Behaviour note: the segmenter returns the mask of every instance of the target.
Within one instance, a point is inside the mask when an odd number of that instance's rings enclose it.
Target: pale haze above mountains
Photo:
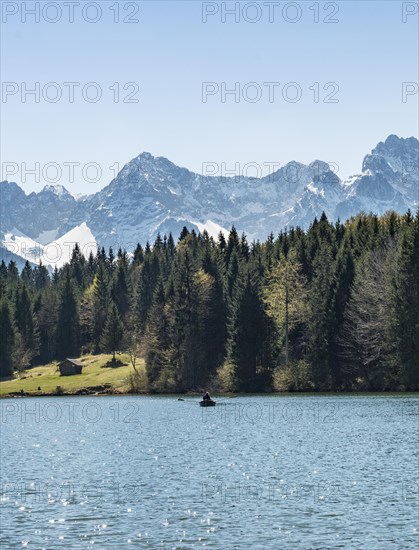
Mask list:
[[[240,233],[245,232],[249,240],[265,240],[271,232],[275,235],[282,229],[299,226],[305,228],[324,211],[330,220],[345,220],[361,212],[381,214],[391,209],[404,214],[409,208],[413,213],[419,207],[419,141],[414,137],[403,139],[391,134],[384,142],[380,142],[363,160],[361,172],[342,182],[326,163],[317,160],[308,165],[293,161],[262,178],[213,176],[200,175],[177,166],[164,157],[155,157],[148,153],[143,153],[131,160],[107,186],[95,194],[76,198],[62,185],[46,185],[41,192],[27,195],[15,182],[1,182],[0,187],[0,233],[2,258],[6,260],[15,259],[20,264],[26,259],[34,263],[42,262],[51,266],[61,266],[69,259],[74,243],[79,243],[85,255],[98,246],[121,248],[132,251],[137,243],[153,242],[158,233],[162,235],[172,233],[176,239],[184,226],[201,232],[205,229],[216,239],[220,231],[228,232],[233,224]]]

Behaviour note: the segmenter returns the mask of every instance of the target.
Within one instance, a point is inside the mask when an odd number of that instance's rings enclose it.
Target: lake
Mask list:
[[[414,395],[327,395],[263,396],[220,400],[215,408],[199,408],[197,399],[169,397],[105,396],[16,399],[1,400],[1,455],[2,465],[1,548],[68,549],[91,548],[108,549],[134,547],[148,549],[216,548],[221,549],[378,549],[418,549],[418,460],[419,398]]]

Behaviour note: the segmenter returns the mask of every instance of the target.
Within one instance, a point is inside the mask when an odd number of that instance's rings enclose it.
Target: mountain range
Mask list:
[[[382,214],[390,209],[402,213],[410,209],[415,212],[419,205],[419,142],[415,137],[403,138],[391,135],[381,142],[363,160],[361,172],[343,182],[332,170],[328,163],[317,160],[307,165],[293,161],[262,178],[213,176],[203,176],[176,165],[164,157],[155,157],[145,152],[130,161],[108,185],[95,194],[75,198],[63,185],[47,185],[38,193],[26,194],[15,182],[0,182],[0,252],[5,260],[22,258],[37,264],[40,258],[44,264],[60,266],[69,259],[72,247],[78,241],[85,254],[99,246],[121,247],[131,251],[138,242],[153,241],[158,234],[172,233],[176,238],[184,226],[199,231],[205,230],[216,238],[220,231],[227,232],[233,224],[239,232],[245,232],[249,240],[257,239],[264,240],[271,232],[276,234],[282,229],[293,226],[305,228],[324,211],[330,220],[344,221],[362,211]]]

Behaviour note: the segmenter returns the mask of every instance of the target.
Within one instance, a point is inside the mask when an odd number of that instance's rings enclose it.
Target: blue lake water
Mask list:
[[[300,396],[250,396],[220,401],[215,408],[200,409],[197,400],[178,401],[175,397],[139,397],[135,396],[13,399],[1,401],[1,547],[45,549],[113,548],[176,549],[203,548],[232,549],[347,549],[386,550],[417,549],[419,545],[418,433],[419,427],[418,396]]]

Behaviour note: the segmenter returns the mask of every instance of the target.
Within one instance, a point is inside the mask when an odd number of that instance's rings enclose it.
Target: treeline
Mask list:
[[[419,213],[402,215],[391,212],[381,217],[361,214],[345,223],[330,223],[324,214],[305,231],[295,227],[263,242],[250,242],[233,227],[227,239],[220,233],[218,240],[183,229],[177,245],[171,235],[157,238],[153,245],[138,245],[132,256],[123,251],[101,250],[85,259],[76,245],[69,264],[50,274],[43,265],[32,268],[27,262],[20,274],[13,261],[0,265],[0,375],[9,377],[14,371],[66,357],[76,357],[84,353],[126,351],[134,358],[141,355],[146,361],[146,384],[149,391],[170,392],[208,388],[237,391],[246,391],[412,390],[419,390]]]

